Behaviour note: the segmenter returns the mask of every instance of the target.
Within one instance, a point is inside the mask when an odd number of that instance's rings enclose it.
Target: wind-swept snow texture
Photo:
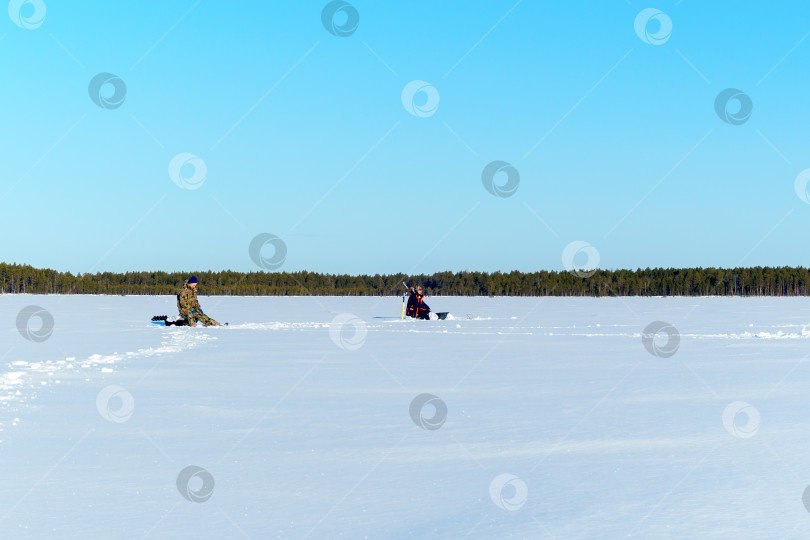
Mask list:
[[[149,323],[152,315],[175,315],[174,297],[31,296],[0,296],[5,321],[0,340],[0,459],[3,488],[0,492],[0,538],[499,539],[649,539],[808,538],[810,525],[810,373],[810,300],[803,298],[430,298],[430,306],[453,315],[445,321],[400,321],[401,298],[200,298],[205,311],[230,327],[162,327]]]

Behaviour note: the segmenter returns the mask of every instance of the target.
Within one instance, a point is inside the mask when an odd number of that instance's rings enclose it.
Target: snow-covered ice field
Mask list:
[[[400,298],[200,298],[206,313],[231,325],[223,328],[166,328],[148,323],[152,315],[176,314],[174,297],[35,296],[0,296],[4,321],[0,341],[0,470],[0,538],[160,538],[530,539],[808,538],[810,518],[803,496],[810,477],[810,299],[738,298],[428,298],[434,311],[451,311],[452,321],[399,321]],[[24,308],[33,304],[46,310],[29,318]]]

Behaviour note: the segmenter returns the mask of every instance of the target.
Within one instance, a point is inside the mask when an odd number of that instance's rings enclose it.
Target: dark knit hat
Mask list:
[[[188,283],[190,284],[194,283],[198,283],[198,278],[195,276],[193,275],[189,278]]]

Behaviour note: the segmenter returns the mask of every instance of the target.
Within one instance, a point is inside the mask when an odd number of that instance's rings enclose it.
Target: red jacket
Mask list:
[[[407,304],[406,313],[409,317],[418,318],[428,318],[428,314],[430,310],[429,306],[424,301],[424,295],[419,295],[412,291]]]

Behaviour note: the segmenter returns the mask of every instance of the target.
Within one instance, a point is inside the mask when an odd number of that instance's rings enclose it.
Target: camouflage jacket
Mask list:
[[[202,311],[197,299],[196,288],[190,287],[187,282],[183,290],[178,295],[178,309],[181,315],[188,317],[191,315],[192,308],[198,312]]]

